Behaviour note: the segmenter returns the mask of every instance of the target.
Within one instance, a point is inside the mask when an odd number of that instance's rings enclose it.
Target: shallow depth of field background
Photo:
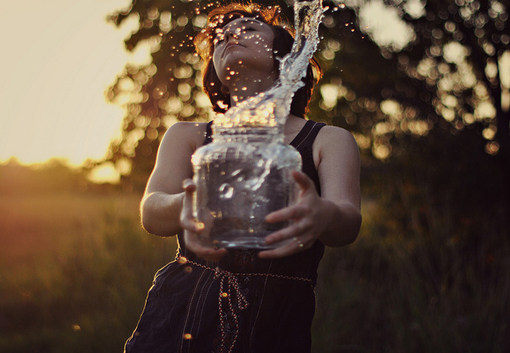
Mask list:
[[[313,97],[310,117],[351,130],[360,147],[363,225],[356,243],[339,249],[328,249],[321,264],[317,289],[317,309],[313,329],[313,353],[363,352],[510,352],[510,54],[508,28],[510,4],[508,0],[400,0],[372,1],[327,1],[329,8],[321,27],[321,43],[317,56],[326,72]],[[45,1],[22,0],[6,4],[0,16],[3,49],[0,62],[5,74],[0,82],[0,353],[121,352],[138,319],[155,272],[175,257],[176,239],[152,236],[141,229],[138,208],[145,182],[153,166],[157,147],[166,129],[179,120],[210,120],[211,109],[200,90],[200,60],[192,54],[191,36],[204,27],[205,13],[215,4],[203,1],[55,0]],[[281,0],[282,11],[290,18],[292,9]]]
[[[163,239],[148,234],[140,228],[138,214],[139,193],[129,192],[118,187],[89,184],[82,175],[71,172],[54,160],[42,169],[34,170],[11,163],[0,168],[0,184],[9,186],[0,189],[0,352],[120,352],[126,339],[132,332],[142,309],[145,296],[156,270],[174,258],[176,246],[174,238]],[[500,238],[479,237],[469,231],[469,224],[459,233],[425,235],[405,229],[407,207],[420,208],[425,206],[412,201],[404,206],[399,195],[402,185],[392,180],[370,181],[365,178],[362,210],[364,219],[360,236],[354,244],[341,249],[328,249],[320,268],[320,280],[317,287],[317,312],[313,331],[314,352],[426,351],[431,352],[504,352],[508,346],[508,298],[510,283],[507,275],[510,268],[509,245],[504,233],[488,220],[481,234],[499,234]],[[431,219],[441,228],[448,227],[442,214]],[[410,195],[418,193],[408,184]]]

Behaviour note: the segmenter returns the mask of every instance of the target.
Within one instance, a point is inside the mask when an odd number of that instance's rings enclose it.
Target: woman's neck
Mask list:
[[[250,77],[239,77],[238,75],[236,80],[229,83],[227,87],[229,91],[231,99],[231,106],[234,106],[249,98],[257,95],[268,90],[275,82],[278,76],[272,73],[264,77],[263,75],[258,76],[256,75],[250,75]]]
[[[296,115],[289,114],[289,115],[286,120],[283,131],[284,135],[284,143],[289,144],[297,135],[301,130],[306,123],[306,119],[295,116]]]

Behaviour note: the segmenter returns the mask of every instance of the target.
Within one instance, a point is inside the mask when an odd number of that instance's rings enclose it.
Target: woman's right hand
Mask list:
[[[216,262],[221,260],[226,254],[226,249],[218,249],[202,240],[207,237],[207,235],[210,230],[212,222],[205,221],[205,224],[196,220],[193,216],[192,204],[193,202],[193,194],[196,190],[196,186],[191,179],[186,179],[183,183],[184,195],[182,209],[180,217],[180,223],[184,233],[184,239],[186,248],[196,254],[197,256],[206,260]]]

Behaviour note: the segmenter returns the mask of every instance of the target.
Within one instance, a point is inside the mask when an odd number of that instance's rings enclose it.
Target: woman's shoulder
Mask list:
[[[206,127],[208,123],[206,122],[199,122],[183,121],[179,121],[170,126],[170,127],[167,131],[171,133],[180,133],[193,134],[199,132],[205,132]]]
[[[314,151],[320,162],[325,156],[330,156],[336,158],[341,157],[353,156],[357,157],[359,154],[359,148],[355,139],[352,133],[345,129],[337,126],[326,125],[321,128],[314,143]]]
[[[202,145],[205,138],[207,123],[205,122],[186,122],[182,121],[174,124],[167,130],[162,140],[161,145],[165,145],[169,144],[174,145],[178,143],[182,145],[188,145],[194,149],[198,148]]]
[[[335,145],[342,144],[357,145],[356,141],[352,133],[345,129],[337,126],[327,125],[322,127],[317,136],[316,142],[317,142],[321,145],[328,146],[332,144]]]

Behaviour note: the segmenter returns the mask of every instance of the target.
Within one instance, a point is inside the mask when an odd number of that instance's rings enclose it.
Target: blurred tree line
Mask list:
[[[411,255],[419,242],[421,250],[415,253],[415,261],[423,276],[431,285],[424,288],[431,297],[437,297],[455,285],[467,293],[478,292],[480,285],[488,290],[498,284],[498,278],[508,270],[510,211],[510,35],[509,26],[510,0],[387,0],[379,2],[348,0],[343,2],[324,1],[327,9],[320,29],[321,41],[316,55],[326,73],[315,91],[309,115],[313,119],[348,129],[354,134],[363,155],[362,186],[365,200],[376,200],[379,223],[371,231],[380,238],[407,240]],[[125,169],[125,163],[131,164],[131,173],[122,178],[136,190],[142,190],[153,167],[159,142],[168,127],[180,120],[207,120],[213,117],[207,98],[201,90],[200,59],[194,52],[192,38],[205,26],[208,10],[225,2],[144,0],[132,2],[129,8],[111,15],[109,19],[118,26],[133,15],[139,19],[139,28],[125,42],[127,50],[132,50],[142,42],[149,42],[153,61],[147,66],[128,65],[106,93],[110,101],[125,107],[123,138],[111,144],[108,159]],[[370,7],[382,15],[383,9],[399,18],[404,42],[385,40],[378,29],[367,22]],[[292,6],[285,2],[259,0],[266,6],[278,5],[289,20],[293,18]],[[499,306],[501,316],[510,312],[508,302]]]
[[[318,88],[309,115],[316,119],[347,128],[354,133],[365,156],[377,160],[392,161],[409,154],[411,146],[434,146],[443,151],[451,139],[469,150],[474,143],[485,152],[479,157],[497,161],[507,175],[510,158],[509,111],[510,100],[508,67],[500,67],[504,55],[509,57],[508,1],[441,0],[386,0],[384,6],[393,9],[404,23],[403,32],[407,32],[408,41],[401,45],[380,40],[363,18],[366,1],[326,2],[327,10],[321,27],[321,44],[317,55],[326,73]],[[139,29],[126,40],[126,48],[131,51],[141,42],[151,43],[152,63],[146,66],[127,66],[107,92],[108,99],[126,108],[123,139],[112,144],[109,159],[120,164],[130,161],[133,166],[132,181],[138,187],[139,175],[143,185],[153,165],[158,144],[165,130],[177,120],[209,120],[212,116],[207,99],[201,91],[200,68],[201,64],[192,44],[192,37],[205,26],[208,9],[217,6],[222,2],[145,0],[133,2],[129,8],[108,17],[118,26],[131,15],[139,18]],[[278,4],[287,18],[292,19],[292,7],[285,2],[259,1],[266,5]]]
[[[72,191],[85,191],[89,184],[83,171],[79,169],[71,169],[65,160],[55,159],[51,159],[43,164],[27,166],[22,165],[14,158],[12,158],[5,163],[0,164],[0,195],[3,197],[18,195],[32,195],[35,193],[54,193]]]
[[[100,184],[90,181],[86,168],[72,168],[66,159],[53,158],[41,164],[23,165],[14,157],[3,163],[0,163],[0,197],[5,198],[20,196],[27,196],[31,197],[37,194],[54,195],[60,194],[95,193],[100,194],[115,193],[122,189],[123,185],[118,185],[106,183]]]

